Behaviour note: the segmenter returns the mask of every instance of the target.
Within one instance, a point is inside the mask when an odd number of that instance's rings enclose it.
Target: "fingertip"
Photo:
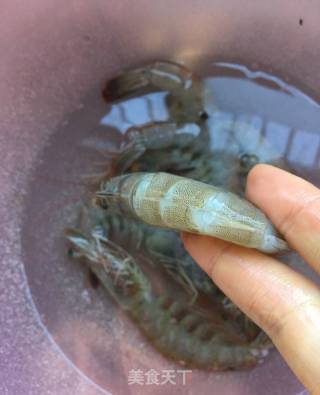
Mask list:
[[[279,171],[281,172],[283,171],[271,165],[265,164],[258,164],[252,168],[247,177],[246,191],[246,195],[250,200],[255,201],[256,195],[267,186],[267,183],[275,176],[279,175]]]
[[[313,194],[318,193],[318,189],[307,181],[289,172],[273,166],[265,164],[258,164],[248,173],[246,188],[246,195],[248,199],[264,210],[268,210],[271,206],[272,210],[274,207],[275,199],[279,200],[286,200],[287,205],[289,203],[295,204],[298,199],[302,200]]]

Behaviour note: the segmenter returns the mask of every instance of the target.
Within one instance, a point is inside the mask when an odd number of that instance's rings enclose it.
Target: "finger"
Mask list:
[[[320,272],[320,190],[308,182],[287,172],[268,165],[256,165],[248,175],[246,195],[250,201],[251,201],[263,210],[293,248],[299,252],[304,258],[316,271]]]
[[[183,238],[186,249],[222,290],[235,303],[262,328],[266,331],[293,370],[310,391],[320,387],[320,292],[317,286],[300,274],[269,256],[264,255],[256,251],[237,246],[209,237],[184,234]]]

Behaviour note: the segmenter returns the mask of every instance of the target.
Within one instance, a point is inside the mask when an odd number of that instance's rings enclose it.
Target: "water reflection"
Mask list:
[[[206,78],[206,109],[210,115],[208,122],[210,131],[212,151],[223,151],[240,157],[243,153],[254,154],[259,157],[260,162],[279,164],[284,160],[289,163],[291,168],[312,169],[318,168],[320,164],[320,134],[318,128],[320,121],[320,109],[311,99],[306,99],[304,94],[295,88],[289,86],[285,89],[284,82],[279,83],[279,90],[259,85],[248,79],[218,76]],[[146,95],[142,97],[135,98],[113,105],[108,113],[101,119],[100,124],[106,127],[117,128],[122,134],[130,127],[156,121],[164,121],[168,119],[168,113],[164,99],[167,93],[161,92]],[[279,80],[274,77],[269,76],[273,83]],[[264,73],[263,77],[267,79],[268,75]],[[210,96],[213,91],[216,97]]]

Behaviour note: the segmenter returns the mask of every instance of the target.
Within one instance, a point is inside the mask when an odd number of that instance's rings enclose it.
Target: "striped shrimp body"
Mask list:
[[[239,326],[249,339],[254,338],[257,331],[256,326],[226,297],[221,292],[212,281],[210,277],[197,265],[185,249],[178,233],[171,230],[154,227],[118,214],[87,206],[82,206],[80,213],[80,225],[86,232],[117,244],[124,247],[128,251],[141,253],[148,258],[146,261],[153,265],[161,265],[176,283],[181,285],[190,298],[187,298],[191,303],[196,300],[200,292],[209,296],[211,302],[221,302],[226,315],[238,322]]]
[[[150,341],[161,353],[185,365],[212,370],[221,370],[253,367],[265,354],[265,348],[256,345],[256,342],[247,343],[246,338],[237,333],[235,329],[218,314],[210,318],[200,310],[178,300],[176,301],[167,295],[155,296],[150,283],[135,260],[118,246],[112,243],[100,235],[93,232],[89,236],[76,229],[67,229],[65,234],[72,247],[73,257],[85,258],[91,268],[96,274],[103,285],[119,304],[121,308],[126,310],[131,318]]]
[[[109,102],[121,101],[133,96],[138,96],[145,93],[157,91],[166,91],[166,105],[168,112],[168,121],[155,121],[139,126],[135,126],[128,129],[125,134],[120,149],[116,152],[108,152],[109,156],[116,156],[107,176],[124,174],[146,151],[164,150],[174,146],[182,148],[193,144],[197,138],[206,143],[209,139],[206,122],[208,115],[204,107],[204,88],[201,79],[183,65],[177,63],[165,61],[156,61],[145,66],[124,72],[108,81],[103,92],[105,99]]]
[[[165,61],[156,61],[145,66],[124,72],[115,77],[107,82],[103,92],[106,101],[111,102],[125,99],[133,96],[135,97],[145,93],[159,91],[164,91],[168,92],[166,100],[171,119],[178,123],[196,122],[207,118],[207,115],[203,108],[203,88],[201,79],[183,65],[177,63]]]
[[[99,235],[103,238],[118,244],[133,253],[139,253],[148,258],[147,261],[153,265],[161,265],[172,278],[178,283],[183,286],[185,290],[195,298],[200,291],[212,297],[214,297],[221,293],[209,277],[194,261],[184,248],[180,237],[177,232],[170,230],[151,226],[119,214],[91,207],[83,206],[80,212],[80,225],[85,231]]]
[[[194,261],[184,248],[180,237],[177,232],[148,225],[121,215],[107,211],[100,223],[103,235],[107,238],[125,244],[127,250],[142,251],[144,255],[150,258],[152,263],[156,263],[162,265],[166,271],[190,293],[196,294],[202,292],[210,296],[214,297],[221,293],[209,277]]]
[[[135,126],[128,129],[124,135],[119,151],[108,153],[115,157],[112,164],[112,173],[118,175],[123,173],[129,169],[136,161],[144,155],[146,151],[151,151],[162,150],[174,146],[181,148],[192,145],[197,139],[206,140],[208,139],[207,131],[204,124],[201,126],[195,123],[185,123],[181,125],[178,125],[174,122],[152,122],[139,127]]]
[[[150,303],[140,306],[139,316],[134,318],[149,341],[164,355],[184,365],[192,367],[210,370],[242,369],[252,367],[265,356],[267,348],[271,347],[260,342],[259,335],[256,341],[248,342],[217,314],[211,317],[199,310],[191,307],[180,301],[173,300],[170,296],[162,295]]]
[[[288,249],[286,242],[279,238],[273,226],[264,214],[249,202],[232,193],[201,182],[165,173],[132,173],[124,176],[117,177],[102,183],[100,190],[96,193],[95,204],[100,207],[118,211],[131,216],[151,225],[212,236],[240,245],[251,248],[255,248],[266,253],[275,253]]]
[[[154,227],[118,214],[110,212],[103,213],[102,210],[91,208],[89,213],[87,213],[87,219],[93,213],[98,210],[98,213],[93,215],[93,220],[89,226],[89,230],[95,229],[106,238],[121,244],[124,243],[126,250],[133,251],[140,251],[149,258],[148,262],[162,266],[173,279],[178,283],[183,286],[184,290],[191,296],[190,301],[195,300],[200,292],[209,296],[211,301],[221,301],[224,307],[225,313],[240,326],[248,338],[254,338],[260,330],[252,321],[241,312],[237,306],[232,303],[230,299],[223,295],[207,274],[195,262],[185,249],[178,233],[171,230]]]

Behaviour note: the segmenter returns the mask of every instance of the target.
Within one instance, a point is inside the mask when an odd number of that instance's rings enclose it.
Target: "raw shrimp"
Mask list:
[[[116,243],[125,243],[126,251],[134,252],[138,252],[149,258],[147,261],[153,265],[161,265],[170,274],[172,278],[183,286],[186,291],[196,299],[198,292],[202,292],[213,297],[222,294],[214,284],[210,278],[193,260],[184,248],[183,244],[178,233],[171,230],[151,226],[115,213],[102,210],[98,208],[94,208],[82,207],[80,219],[81,227],[85,229],[89,232],[93,231],[103,237]]]
[[[215,135],[210,138],[204,99],[206,94],[202,80],[184,66],[172,62],[158,61],[146,66],[122,73],[108,82],[104,90],[104,97],[110,103],[156,91],[164,91],[169,118],[165,121],[156,121],[131,127],[125,132],[119,149],[104,153],[111,163],[109,170],[103,173],[103,182],[95,200],[98,206],[110,209],[90,208],[79,230],[70,229],[66,231],[66,236],[72,246],[74,257],[85,258],[90,267],[111,294],[134,321],[154,346],[162,353],[184,364],[206,369],[217,369],[240,368],[253,366],[271,345],[267,336],[226,297],[185,251],[178,232],[169,228],[198,232],[206,232],[233,242],[271,252],[279,251],[287,245],[277,237],[275,231],[264,215],[252,205],[225,191],[192,181],[197,180],[243,194],[246,176],[251,167],[260,160],[251,149],[250,154],[243,149],[237,153],[226,150],[219,152],[215,147]],[[156,294],[150,278],[142,271],[143,266],[149,274],[151,269],[139,264],[140,257],[152,264],[155,271],[160,266],[166,269],[160,275],[169,273],[174,281],[161,296]],[[151,175],[135,174],[115,178],[108,181],[109,177],[137,171],[141,172],[165,172],[187,177],[187,180],[164,174]],[[177,299],[176,291],[183,293],[182,301]],[[203,312],[204,305],[211,307]]]
[[[221,302],[224,307],[225,313],[232,321],[237,322],[239,326],[239,330],[243,331],[249,339],[254,339],[260,330],[251,320],[242,313],[236,305],[220,291],[210,278],[195,262],[185,249],[178,233],[172,230],[151,226],[119,214],[110,212],[95,208],[84,206],[80,212],[80,226],[88,232],[92,232],[121,245],[125,245],[126,251],[149,258],[146,261],[156,269],[158,265],[162,266],[172,279],[182,286],[185,291],[190,295],[190,304],[194,303],[198,298],[199,294],[206,294],[210,299],[210,303]]]
[[[106,100],[113,102],[117,100],[122,100],[129,97],[136,96],[149,92],[160,91],[164,91],[168,92],[166,99],[167,105],[170,115],[170,119],[178,123],[200,122],[208,117],[203,104],[203,87],[201,79],[183,65],[171,62],[163,61],[157,61],[145,66],[125,72],[108,81],[104,89],[103,93]]]
[[[102,183],[100,190],[96,194],[95,202],[99,207],[114,209],[141,220],[151,225],[212,236],[240,245],[251,248],[255,248],[265,253],[277,253],[288,249],[286,242],[279,238],[273,226],[264,214],[257,208],[249,202],[232,193],[201,182],[165,173],[133,173],[117,177]]]
[[[125,134],[119,150],[116,152],[112,152],[112,156],[117,157],[113,162],[111,173],[119,175],[123,173],[128,169],[148,150],[155,151],[153,150],[165,149],[173,146],[177,146],[180,148],[193,144],[200,135],[202,139],[205,139],[205,129],[194,123],[187,123],[180,125],[180,126],[173,122],[153,122],[139,127],[137,126],[128,129]]]
[[[162,265],[168,273],[190,293],[196,297],[198,292],[202,292],[213,297],[221,293],[209,277],[194,261],[184,248],[180,237],[177,232],[144,224],[139,221],[131,220],[114,213],[108,213],[104,223],[104,229],[108,229],[107,233],[109,238],[113,238],[115,234],[123,240],[126,240],[126,246],[130,246],[134,242],[134,248],[137,248],[150,258],[152,262]],[[118,229],[121,225],[122,230]]]
[[[175,300],[169,295],[163,294],[159,296],[155,295],[148,279],[144,274],[135,260],[124,250],[93,231],[89,236],[76,229],[66,229],[65,234],[71,245],[74,257],[85,258],[91,268],[107,290],[136,323],[140,329],[155,347],[163,354],[184,365],[203,369],[218,370],[249,368],[255,365],[259,360],[263,358],[269,345],[265,345],[259,336],[252,342],[248,342],[245,337],[238,333],[232,325],[224,319],[218,312],[210,318],[200,310],[179,300]]]

